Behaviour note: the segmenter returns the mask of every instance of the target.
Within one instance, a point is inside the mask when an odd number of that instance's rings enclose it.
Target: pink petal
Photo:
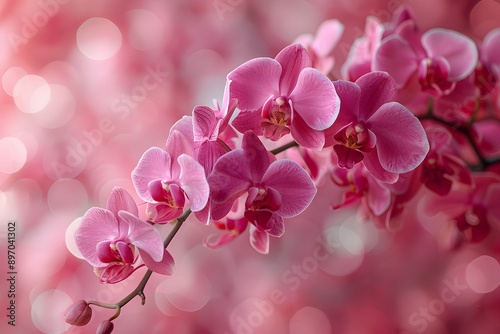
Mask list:
[[[400,104],[396,102],[391,102],[383,105],[367,122],[368,127],[374,132],[377,138],[377,142],[376,146],[381,166],[386,170],[390,172],[399,174],[408,172],[416,168],[423,160],[429,150],[429,144],[424,130],[420,122],[410,111]]]
[[[381,166],[376,148],[369,153],[365,154],[362,162],[363,164],[373,177],[382,182],[392,184],[398,181],[399,174],[393,173],[386,170]]]
[[[268,168],[270,164],[270,160],[269,153],[264,146],[260,140],[257,135],[250,131],[246,131],[244,135],[242,141],[242,147],[245,153],[245,161],[241,161],[241,163],[247,163],[250,170],[250,174],[254,183],[260,182],[264,174]]]
[[[335,19],[331,19],[323,22],[318,29],[314,40],[311,45],[311,47],[319,57],[323,58],[328,56],[333,50],[339,41],[343,33],[344,29],[344,25],[339,21]]]
[[[168,137],[165,151],[169,153],[172,160],[172,163],[170,167],[170,175],[172,180],[177,180],[179,176],[180,172],[179,166],[175,162],[179,156],[183,154],[187,154],[192,156],[193,152],[193,144],[189,142],[186,136],[185,136],[180,132],[176,130],[171,130]],[[194,118],[193,120],[193,127],[194,125]]]
[[[476,66],[478,61],[478,52],[475,43],[468,37],[452,30],[438,28],[436,29],[432,29],[423,34],[422,39],[422,44],[428,55],[432,58],[442,57],[446,59],[450,66],[449,81],[459,81],[465,78],[472,73]]]
[[[195,158],[203,167],[207,176],[213,169],[213,167],[219,158],[223,155],[228,152],[226,147],[223,147],[219,141],[204,141],[199,147],[196,151],[196,155]]]
[[[124,189],[119,187],[114,187],[108,199],[107,203],[106,208],[110,211],[118,218],[118,211],[122,210],[126,211],[138,216],[138,209],[136,204],[134,200],[130,194]]]
[[[333,146],[335,153],[338,159],[338,166],[342,168],[350,169],[354,167],[354,165],[362,161],[364,157],[363,153],[357,150],[348,147],[340,144]]]
[[[221,119],[221,124],[219,125],[220,129],[219,132],[223,131],[226,127],[232,116],[237,106],[237,99],[231,98],[230,93],[230,88],[232,81],[230,80],[226,80],[226,83],[223,97],[222,106],[219,110],[215,110],[215,114],[216,118]]]
[[[301,166],[295,162],[288,160],[278,160],[271,164],[262,179],[262,184],[278,191],[282,198],[282,205],[275,213],[285,218],[293,217],[301,213],[309,206],[317,191],[315,186],[311,178]]]
[[[385,187],[381,185],[374,179],[368,176],[367,178],[369,185],[369,190],[366,197],[368,205],[375,215],[380,216],[386,211],[387,211],[391,203],[391,192]]]
[[[407,42],[397,35],[391,35],[382,41],[375,54],[372,65],[372,71],[386,71],[394,79],[396,86],[399,89],[403,88],[413,74],[417,69],[419,61],[416,54]]]
[[[325,144],[325,135],[323,131],[317,131],[310,128],[300,116],[297,113],[294,117],[294,120],[290,127],[290,132],[294,140],[301,146],[305,148],[310,149],[320,150]]]
[[[296,85],[289,97],[293,104],[293,108],[303,119],[308,126],[315,130],[323,130],[331,126],[336,119],[338,115],[340,107],[340,100],[335,90],[333,83],[326,76],[316,69],[310,68],[305,68],[300,74]]]
[[[148,221],[150,221],[156,224],[163,224],[168,223],[179,217],[183,212],[183,207],[173,207],[165,203],[147,203],[146,208],[146,213],[148,217]]]
[[[78,248],[83,256],[92,266],[96,267],[106,265],[98,259],[97,252],[97,246],[101,241],[114,240],[119,234],[117,218],[115,216],[111,211],[101,208],[93,207],[86,212],[79,227],[75,233],[75,240]]]
[[[251,166],[246,163],[245,153],[243,149],[236,149],[226,154],[220,158],[214,166],[212,173],[207,177],[210,188],[210,199],[219,204],[226,202],[229,198],[243,194],[253,183],[250,171]],[[213,219],[219,219],[223,217],[213,217]],[[230,209],[230,205],[228,209],[225,215]]]
[[[156,261],[146,252],[139,249],[139,253],[144,263],[148,268],[156,273],[166,275],[172,275],[174,271],[175,266],[175,262],[171,254],[165,249],[161,261]]]
[[[300,44],[296,43],[288,46],[279,52],[275,59],[281,66],[282,70],[279,85],[279,95],[289,96],[296,84],[301,71],[307,67],[311,67],[312,63],[309,55],[306,49]]]
[[[128,238],[131,244],[135,245],[138,248],[149,254],[153,260],[157,262],[161,260],[163,256],[163,244],[159,232],[151,225],[145,222],[133,215],[125,211],[120,211],[119,216],[124,222],[128,223],[129,229]]]
[[[191,157],[185,154],[178,157],[178,162],[181,167],[181,173],[179,178],[180,184],[190,202],[190,207],[193,212],[199,211],[205,207],[207,203],[209,194],[209,187],[203,167],[195,160]]]
[[[393,79],[385,72],[371,72],[359,78],[355,83],[359,86],[361,90],[358,120],[363,121],[367,120],[385,103],[396,100],[397,96],[397,90]]]
[[[211,108],[204,106],[196,106],[192,112],[193,116],[193,133],[195,142],[206,140],[213,140],[217,139],[218,121],[215,116],[214,112]]]
[[[250,226],[250,243],[253,248],[259,253],[267,255],[269,252],[269,245],[270,241],[269,238],[269,234],[266,233],[262,231],[259,231],[255,226],[251,225]]]
[[[220,233],[212,234],[208,236],[203,239],[203,243],[205,247],[213,249],[219,248],[227,244],[232,241],[240,235],[230,232],[226,232],[224,233]]]
[[[133,170],[131,175],[134,186],[140,198],[147,202],[154,202],[147,185],[152,181],[157,180],[161,180],[170,181],[171,177],[170,170],[171,162],[171,158],[169,154],[160,148],[152,147],[146,151],[140,159],[138,164]]]
[[[179,120],[171,127],[170,132],[174,131],[175,130],[179,132],[186,137],[190,144],[194,143],[193,132],[193,123],[192,116],[184,116]]]
[[[281,216],[277,213],[272,212],[271,214],[271,218],[268,220],[267,225],[267,229],[264,231],[271,236],[277,237],[281,237],[284,234],[285,230],[284,222],[282,216]]]
[[[263,131],[261,125],[263,119],[261,115],[261,110],[256,111],[243,111],[238,114],[235,119],[231,123],[234,128],[241,133],[244,133],[249,130],[253,132],[259,136],[263,134]]]
[[[484,38],[481,50],[482,52],[481,58],[485,64],[489,67],[494,64],[500,65],[500,28],[496,28],[489,32]]]
[[[230,88],[230,97],[238,99],[238,109],[245,111],[253,111],[261,108],[267,99],[272,96],[279,96],[279,82],[282,71],[280,63],[273,59],[269,58],[256,58],[244,63],[228,74],[227,79],[232,81]]]

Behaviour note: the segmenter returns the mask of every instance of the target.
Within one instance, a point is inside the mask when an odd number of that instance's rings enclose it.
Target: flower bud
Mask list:
[[[114,325],[111,321],[107,320],[103,320],[105,321],[101,322],[97,330],[96,334],[110,334],[113,330],[114,329]]]
[[[92,309],[85,300],[79,300],[70,307],[67,311],[64,318],[67,323],[76,326],[83,326],[87,324],[90,320],[92,316]]]

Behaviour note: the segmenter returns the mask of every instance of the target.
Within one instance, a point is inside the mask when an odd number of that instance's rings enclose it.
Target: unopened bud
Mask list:
[[[70,307],[67,311],[64,318],[67,323],[76,326],[85,326],[90,320],[92,316],[92,309],[85,300],[79,300]]]
[[[107,320],[103,320],[105,321],[101,322],[97,330],[96,334],[110,334],[113,330],[114,329],[114,325],[111,321]]]

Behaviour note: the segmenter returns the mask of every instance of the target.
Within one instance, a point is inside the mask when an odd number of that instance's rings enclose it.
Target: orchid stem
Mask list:
[[[292,147],[300,146],[294,141],[292,141],[282,146],[270,151],[273,155],[276,155]]]

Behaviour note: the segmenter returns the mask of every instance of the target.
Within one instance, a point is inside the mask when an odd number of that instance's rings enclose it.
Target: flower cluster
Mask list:
[[[191,211],[201,223],[214,226],[221,231],[205,238],[204,243],[209,248],[222,247],[248,230],[251,246],[260,253],[267,254],[270,248],[270,237],[281,237],[285,231],[285,219],[299,215],[311,204],[319,186],[334,186],[344,194],[340,202],[332,202],[331,210],[358,204],[359,216],[381,228],[397,229],[405,219],[405,206],[412,201],[425,198],[422,206],[428,215],[443,212],[450,225],[447,243],[452,249],[468,242],[479,242],[488,237],[491,224],[500,220],[500,212],[494,200],[500,195],[500,140],[497,134],[500,127],[500,102],[498,96],[498,83],[500,79],[500,29],[491,31],[481,43],[455,31],[443,29],[419,30],[410,10],[403,8],[387,24],[368,17],[365,36],[356,40],[342,68],[343,79],[335,79],[330,75],[334,62],[332,53],[343,31],[343,25],[335,20],[326,21],[315,36],[301,36],[296,43],[287,46],[273,58],[263,57],[250,60],[228,73],[221,106],[195,106],[190,116],[185,116],[171,127],[165,148],[152,147],[143,154],[131,175],[138,197],[146,203],[146,218],[142,220],[131,195],[117,187],[111,193],[106,209],[92,208],[85,214],[75,237],[80,251],[103,283],[118,283],[145,265],[151,272],[172,275],[174,260],[165,247]],[[76,325],[86,324],[91,314],[87,303],[80,301],[68,321]],[[165,242],[161,240],[158,227],[177,220],[177,227]],[[103,325],[109,333],[115,315]],[[123,301],[110,308],[119,308],[129,301]],[[142,288],[136,292],[144,300]]]

